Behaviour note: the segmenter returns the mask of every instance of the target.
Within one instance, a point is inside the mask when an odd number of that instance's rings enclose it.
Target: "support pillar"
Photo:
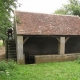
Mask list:
[[[57,52],[61,55],[64,55],[65,53],[65,37],[60,37],[59,42],[59,50],[58,51],[60,52]]]
[[[25,64],[25,57],[23,53],[23,36],[17,36],[17,62],[21,64]]]

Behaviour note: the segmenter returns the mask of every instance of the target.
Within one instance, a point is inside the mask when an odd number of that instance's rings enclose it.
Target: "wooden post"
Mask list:
[[[60,37],[59,44],[59,53],[60,55],[64,55],[65,53],[65,37]]]
[[[23,36],[17,36],[17,62],[21,64],[25,64],[25,57],[23,53]]]

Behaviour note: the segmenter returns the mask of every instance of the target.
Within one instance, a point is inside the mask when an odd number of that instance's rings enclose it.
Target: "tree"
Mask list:
[[[0,0],[0,39],[4,39],[2,40],[6,39],[7,35],[6,37],[6,32],[8,28],[8,27],[12,26],[11,17],[12,19],[11,12],[15,11],[14,10],[15,7],[16,9],[16,6],[17,0]]]
[[[65,14],[72,15],[76,15],[80,16],[80,2],[77,0],[69,0],[69,3],[65,5],[63,5],[63,7],[55,11],[56,14]]]

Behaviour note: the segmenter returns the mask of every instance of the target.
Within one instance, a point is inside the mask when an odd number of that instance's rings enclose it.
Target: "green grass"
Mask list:
[[[4,71],[1,71],[0,80],[80,80],[80,63],[76,62],[78,61],[74,61],[72,62],[63,62],[49,63],[35,64],[24,65],[20,65],[16,64],[15,66],[17,67],[13,67],[13,69],[8,68],[8,69],[3,72]]]

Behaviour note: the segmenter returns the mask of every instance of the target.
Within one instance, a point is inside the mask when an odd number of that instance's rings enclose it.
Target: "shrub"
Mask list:
[[[11,60],[8,62],[8,68],[11,69],[11,70],[16,68],[16,64],[15,61]]]
[[[80,56],[79,54],[77,61],[80,65]]]
[[[6,61],[1,61],[0,64],[0,71],[4,71],[8,69],[8,65],[7,65]]]
[[[9,69],[11,69],[11,70],[16,68],[16,63],[13,61],[5,62],[7,61],[1,61],[0,64],[0,71],[5,71]]]

